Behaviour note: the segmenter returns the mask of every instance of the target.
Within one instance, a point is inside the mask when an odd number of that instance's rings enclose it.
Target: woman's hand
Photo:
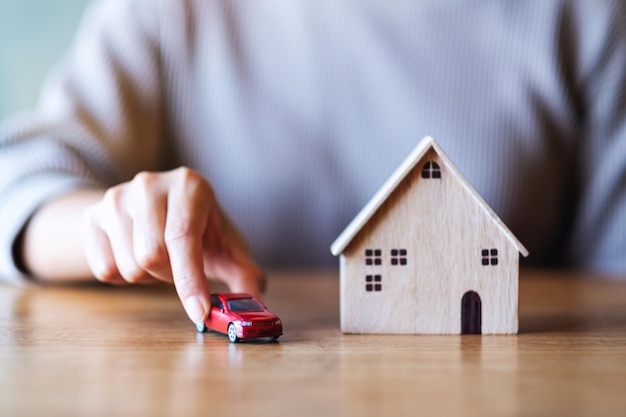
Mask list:
[[[82,241],[86,263],[94,277],[103,282],[117,284],[164,281],[173,283],[189,317],[195,324],[207,317],[210,305],[207,277],[225,282],[233,292],[246,292],[258,298],[265,288],[265,275],[251,257],[245,244],[220,208],[209,182],[195,171],[184,167],[163,173],[141,172],[128,182],[112,187],[97,198],[85,199],[91,203],[82,208],[84,216]],[[25,254],[28,250],[29,232],[28,228],[25,239]],[[68,201],[81,201],[81,197],[74,195]],[[54,204],[47,212],[55,213]],[[63,198],[55,204],[63,204]]]

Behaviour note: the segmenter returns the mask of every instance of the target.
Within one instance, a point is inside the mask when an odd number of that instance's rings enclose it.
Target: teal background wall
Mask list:
[[[0,0],[0,119],[34,106],[43,80],[48,71],[67,49],[77,28],[81,16],[89,0]]]

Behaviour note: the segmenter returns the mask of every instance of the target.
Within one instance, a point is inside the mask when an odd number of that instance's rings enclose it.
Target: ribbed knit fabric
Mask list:
[[[7,280],[23,280],[10,253],[14,240],[31,214],[48,199],[78,187],[96,184],[106,187],[132,178],[140,170],[163,170],[185,164],[200,171],[210,180],[223,206],[249,242],[254,255],[264,266],[335,265],[328,246],[423,136],[432,135],[479,192],[530,251],[529,263],[558,264],[626,275],[626,21],[623,1],[493,0],[396,0],[388,2],[369,0],[101,0],[90,7],[71,51],[49,78],[36,111],[7,121],[0,130],[0,275]]]

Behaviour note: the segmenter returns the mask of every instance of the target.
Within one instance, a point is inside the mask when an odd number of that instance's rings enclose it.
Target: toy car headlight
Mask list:
[[[240,322],[241,326],[246,327],[252,326],[252,322],[250,321],[242,321]]]
[[[273,323],[276,325],[281,325],[282,323],[280,319],[278,319]]]

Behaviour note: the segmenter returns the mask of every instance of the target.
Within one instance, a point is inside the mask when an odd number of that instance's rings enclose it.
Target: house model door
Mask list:
[[[481,316],[481,300],[479,294],[474,291],[468,291],[463,295],[461,303],[461,334],[481,334],[482,321]]]

